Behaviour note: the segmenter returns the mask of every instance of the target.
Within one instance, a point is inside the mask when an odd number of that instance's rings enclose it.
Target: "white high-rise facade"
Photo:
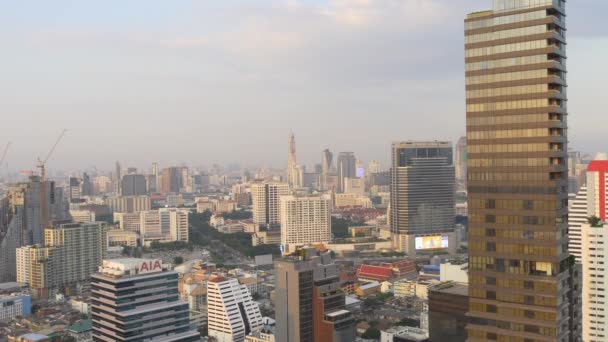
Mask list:
[[[289,187],[287,183],[273,182],[262,182],[260,183],[253,183],[251,186],[251,192],[253,208],[253,220],[256,225],[261,225],[269,227],[280,225],[280,197],[285,196],[289,194]]]
[[[290,196],[281,196],[281,242],[284,249],[284,253],[292,253],[299,246],[327,243],[330,239],[331,219],[330,204],[330,200],[324,196]]]
[[[221,277],[211,279],[207,282],[208,332],[209,336],[216,338],[218,342],[240,342],[244,341],[245,337],[253,332],[262,330],[263,325],[262,318],[258,304],[254,302],[248,290],[246,285],[240,285],[237,279],[229,279]]]
[[[587,202],[587,187],[583,185],[575,197],[569,200],[569,213],[568,217],[569,229],[568,233],[569,241],[569,248],[570,254],[576,257],[577,262],[581,263],[581,232],[582,226],[586,223],[589,216]]]
[[[588,224],[583,224],[581,228],[581,259],[583,268],[582,275],[583,279],[582,284],[582,303],[583,309],[582,313],[583,321],[583,341],[588,342],[601,342],[608,341],[608,318],[607,314],[608,306],[608,299],[606,296],[606,290],[608,282],[608,248],[608,226],[600,227],[592,227]]]

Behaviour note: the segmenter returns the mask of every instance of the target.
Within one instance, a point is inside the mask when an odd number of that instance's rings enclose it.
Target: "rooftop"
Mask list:
[[[430,289],[431,291],[451,294],[464,296],[468,296],[468,286],[467,284],[455,283],[442,283],[437,285]]]

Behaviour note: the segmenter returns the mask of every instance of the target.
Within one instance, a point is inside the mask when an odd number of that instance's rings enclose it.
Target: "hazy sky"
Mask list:
[[[13,141],[7,160],[11,169],[32,168],[38,155],[44,155],[62,128],[69,129],[48,168],[110,168],[116,159],[124,165],[147,166],[154,161],[166,164],[187,162],[194,165],[235,162],[281,166],[286,163],[288,131],[295,131],[299,161],[307,163],[320,162],[321,150],[352,151],[365,162],[378,158],[386,167],[392,140],[423,139],[455,139],[465,132],[463,22],[466,13],[491,8],[491,0],[102,0],[92,1],[68,0],[0,1],[0,104],[1,108],[0,145]],[[587,151],[608,150],[605,141],[608,113],[604,101],[608,54],[608,30],[603,17],[608,11],[607,0],[568,0],[570,147]]]

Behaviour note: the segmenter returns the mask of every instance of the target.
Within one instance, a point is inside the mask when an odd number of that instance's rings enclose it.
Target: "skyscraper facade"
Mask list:
[[[44,240],[44,228],[42,224],[41,187],[40,176],[31,176],[28,182],[20,183],[10,186],[6,197],[0,200],[0,282],[14,281],[16,277],[16,260],[15,250],[20,247],[32,244],[42,244]],[[67,203],[65,203],[62,188],[56,187],[54,182],[49,181],[45,182],[46,189],[46,204],[47,216],[50,221],[68,219]]]
[[[470,299],[468,334],[469,341],[574,341],[580,332],[580,325],[576,318],[577,312],[576,294],[572,289],[576,281],[576,273],[568,252],[567,191],[567,111],[565,51],[565,0],[494,0],[493,10],[469,14],[465,20],[465,47],[467,110],[468,202],[469,217]]]
[[[178,167],[171,167],[162,169],[161,186],[161,190],[160,188],[161,193],[166,194],[175,193],[179,193],[181,188],[183,187],[182,168]]]
[[[138,341],[161,342],[200,342],[200,334],[191,328],[190,324],[188,303],[179,300],[178,283],[178,273],[169,270],[160,260],[152,260],[127,258],[104,260],[98,274],[92,275],[91,288],[91,295],[93,331],[93,342],[115,342]]]
[[[452,144],[448,142],[397,142],[392,145],[391,190],[390,199],[390,216],[391,234],[394,247],[414,257],[417,251],[428,250],[444,250],[454,253],[458,247],[455,234],[454,173]]]
[[[257,183],[253,183],[250,188],[253,207],[253,220],[256,225],[263,226],[270,229],[280,227],[280,197],[285,196],[289,194],[289,187],[287,183],[273,182],[259,182]]]
[[[346,342],[355,341],[355,322],[351,312],[345,309],[345,294],[341,289],[338,267],[332,260],[329,252],[319,253],[315,248],[304,248],[298,250],[293,254],[275,262],[276,280],[276,324],[275,337],[276,341],[304,342]]]
[[[458,141],[455,147],[455,175],[458,186],[462,186],[462,188],[466,188],[467,168],[467,152],[466,150],[467,146],[467,142],[466,137],[461,137]]]
[[[290,132],[288,140],[288,152],[287,175],[287,181],[289,185],[293,187],[297,181],[296,168],[297,163],[296,152],[296,145],[294,133]]]
[[[121,184],[121,196],[139,196],[147,194],[147,183],[146,179],[144,175],[136,174],[129,174],[122,177]]]
[[[283,196],[280,198],[281,206],[280,221],[281,219],[281,242],[285,253],[292,253],[298,246],[318,244],[326,244],[330,239],[331,219],[330,200],[324,196],[314,196]]]
[[[340,193],[344,191],[344,183],[346,178],[356,178],[356,160],[355,156],[353,152],[341,152],[338,154],[337,163],[338,189],[337,189]]]

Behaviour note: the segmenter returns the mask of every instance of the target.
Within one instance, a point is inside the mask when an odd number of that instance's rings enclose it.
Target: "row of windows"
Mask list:
[[[488,111],[509,110],[513,110],[529,108],[534,108],[547,107],[549,104],[549,100],[546,98],[542,99],[538,99],[518,100],[514,101],[494,102],[489,103],[469,104],[467,106],[467,112],[484,112]]]
[[[496,116],[496,115],[481,117],[469,117],[467,120],[467,126],[480,126],[493,125],[514,124],[518,124],[539,122],[556,121],[560,120],[552,120],[549,114],[544,113],[542,114],[532,114],[510,115],[504,115]]]
[[[470,275],[470,282],[473,284],[478,284],[501,287],[511,289],[515,289],[536,290],[540,292],[553,292],[557,291],[557,283],[549,283],[540,281],[536,282],[530,280],[526,280],[509,278],[498,278],[490,276],[486,276],[477,274],[472,274],[474,275]]]
[[[493,18],[474,21],[466,22],[465,25],[466,30],[477,29],[489,27],[498,25],[502,25],[516,23],[524,21],[536,20],[545,18],[547,15],[546,10],[541,10],[532,12],[510,15]]]
[[[489,69],[508,67],[524,65],[544,63],[548,62],[547,55],[543,54],[544,55],[525,56],[494,60],[468,63],[466,65],[466,71],[488,70]]]
[[[530,144],[495,144],[473,145],[468,146],[468,153],[502,153],[531,152],[537,152],[550,151],[550,146],[546,143],[532,143]]]
[[[469,232],[470,236],[479,237],[495,237],[499,239],[514,239],[539,240],[556,241],[559,237],[559,233],[554,231],[541,231],[523,228],[521,229],[513,228],[509,227],[509,229],[502,229],[478,227],[470,227]]]
[[[469,209],[496,209],[519,210],[526,210],[547,211],[556,210],[558,201],[534,200],[526,200],[504,199],[491,199],[487,200],[475,199],[470,199],[468,203],[469,205]]]
[[[540,70],[535,70],[497,74],[474,76],[470,76],[466,78],[466,84],[469,85],[481,84],[497,82],[502,82],[515,81],[527,79],[544,78],[548,76],[548,69],[538,69]]]
[[[492,242],[474,241],[470,241],[469,245],[470,251],[487,252],[495,252],[501,254],[527,255],[531,256],[548,257],[553,257],[557,255],[557,248],[553,247],[548,247],[520,244],[506,244],[502,243],[498,244]],[[528,274],[529,270],[525,269],[522,263],[515,265],[509,265],[507,268],[507,272],[514,274]]]
[[[546,33],[548,30],[546,25],[538,25],[536,26],[532,26],[521,28],[512,29],[471,35],[465,37],[465,44],[483,42],[501,39],[504,39],[529,35]]]
[[[490,97],[503,96],[518,95],[536,93],[544,93],[548,91],[548,84],[544,84],[528,85],[511,87],[495,88],[487,89],[471,90],[467,91],[467,98],[469,99]]]
[[[467,162],[468,167],[473,168],[480,167],[478,168],[489,167],[539,167],[552,165],[551,164],[550,158],[515,158],[493,159],[474,159],[470,158]]]
[[[490,215],[474,214],[470,214],[469,217],[471,223],[491,223],[507,225],[545,225],[550,226],[554,225],[558,223],[558,218],[551,216],[526,216],[504,215]]]
[[[480,131],[469,131],[467,134],[467,140],[493,139],[516,138],[544,137],[549,136],[549,128],[535,128],[533,129],[518,129],[502,130]]]
[[[522,42],[507,44],[492,46],[470,49],[465,50],[465,57],[467,58],[484,56],[521,51],[537,49],[545,48],[549,45],[547,39],[538,40]]]
[[[557,299],[554,297],[534,296],[530,296],[519,294],[512,294],[505,291],[500,292],[496,293],[492,291],[487,291],[479,289],[471,289],[470,291],[471,297],[476,298],[488,299],[493,300],[497,300],[503,302],[517,303],[521,304],[536,305],[551,307],[557,306]]]
[[[552,312],[532,311],[518,308],[504,307],[496,307],[495,305],[473,302],[470,304],[471,311],[497,313],[500,315],[507,317],[512,317],[529,318],[538,320],[549,321],[556,321],[556,314]],[[512,326],[517,324],[511,322]],[[517,330],[511,328],[508,330]]]

